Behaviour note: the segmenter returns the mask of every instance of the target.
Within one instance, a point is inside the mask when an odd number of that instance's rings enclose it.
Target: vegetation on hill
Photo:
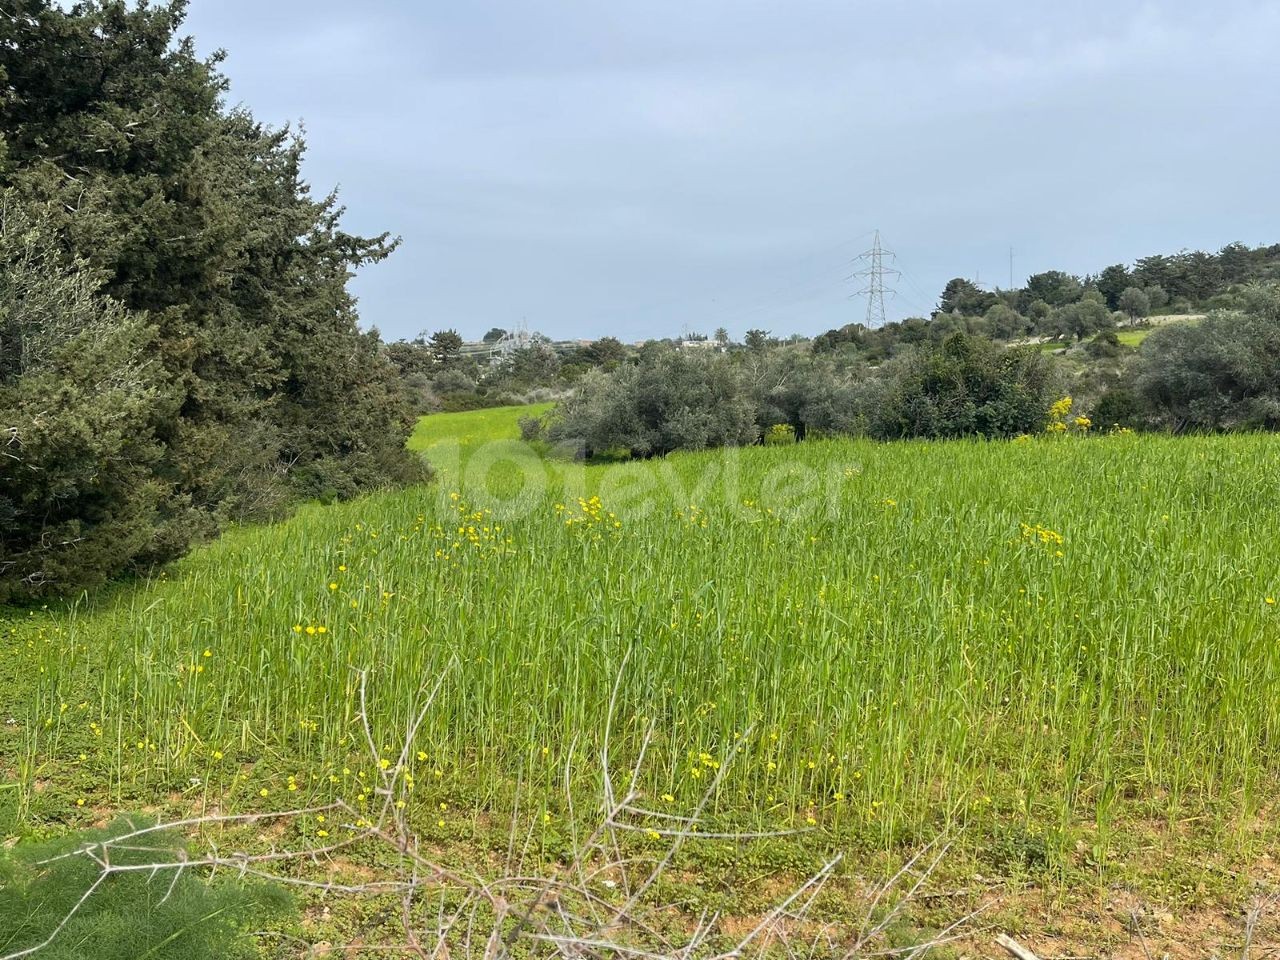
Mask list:
[[[1096,275],[1076,276],[1056,269],[1031,276],[1023,287],[1007,290],[984,290],[972,281],[957,277],[947,283],[930,318],[911,318],[873,329],[855,323],[824,333],[813,340],[817,352],[852,352],[875,363],[923,341],[940,341],[955,331],[1005,341],[1028,337],[1078,341],[1121,324],[1137,322],[1153,313],[1176,314],[1239,309],[1247,305],[1246,287],[1280,281],[1280,244],[1251,248],[1235,242],[1215,254],[1194,251],[1171,256],[1155,255],[1139,259],[1133,267],[1111,265]]]
[[[404,447],[415,413],[561,400],[560,408],[526,431],[591,451],[647,456],[678,450],[853,432],[882,439],[1032,433],[1044,426],[1050,402],[1066,392],[1099,428],[1211,430],[1275,427],[1274,339],[1280,245],[1148,257],[1083,277],[1047,270],[1013,291],[987,291],[960,277],[947,283],[934,314],[872,329],[852,324],[808,341],[751,330],[740,347],[725,332],[629,347],[612,338],[558,345],[536,334],[518,349],[487,353],[510,337],[494,327],[477,353],[453,329],[390,345],[360,330],[347,283],[354,270],[389,255],[396,241],[344,232],[336,196],[314,197],[300,174],[304,143],[294,131],[264,127],[245,108],[228,108],[218,56],[202,61],[181,34],[184,3],[136,6],[115,0],[64,7],[47,0],[25,0],[0,26],[0,603],[73,591],[170,560],[231,522],[277,517],[300,498],[334,499],[423,477],[424,465]],[[1198,326],[1159,331],[1135,351],[1136,324],[1155,311],[1212,314]],[[1047,338],[1065,356],[1048,361],[1014,347],[1026,338]]]

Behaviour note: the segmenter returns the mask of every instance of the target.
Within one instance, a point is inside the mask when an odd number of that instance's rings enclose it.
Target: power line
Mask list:
[[[885,325],[886,320],[884,301],[886,293],[891,297],[896,296],[896,291],[885,287],[885,276],[901,277],[901,272],[891,267],[885,267],[884,262],[886,257],[892,262],[896,255],[882,247],[878,228],[874,233],[873,245],[870,250],[864,252],[855,260],[865,263],[865,267],[855,272],[852,277],[865,278],[866,285],[853,296],[867,296],[867,310],[866,327],[875,328]]]

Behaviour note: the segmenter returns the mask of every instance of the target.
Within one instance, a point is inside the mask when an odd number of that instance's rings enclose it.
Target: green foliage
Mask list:
[[[1119,311],[1134,319],[1165,308],[1174,297],[1173,313],[1185,313],[1206,308],[1235,306],[1219,298],[1231,297],[1240,284],[1280,278],[1280,244],[1252,248],[1232,243],[1216,254],[1196,252],[1144,258],[1131,270],[1122,264],[1108,266],[1095,276],[1079,277],[1057,269],[1035,274],[1020,289],[990,292],[963,278],[954,278],[946,284],[930,323],[915,317],[870,330],[857,323],[821,334],[814,341],[815,352],[839,352],[877,363],[902,353],[905,346],[929,341],[938,343],[956,331],[1012,342],[1029,334],[1082,339],[1111,325],[1111,311]]]
[[[774,424],[766,430],[763,439],[763,443],[768,446],[783,446],[795,443],[797,438],[795,428],[788,424]]]
[[[490,379],[500,379],[503,388],[513,392],[528,391],[540,385],[554,382],[561,368],[561,361],[555,350],[546,343],[535,342],[524,348],[512,351],[493,374]]]
[[[623,366],[609,374],[594,372],[585,377],[575,395],[563,403],[558,418],[547,432],[551,441],[579,444],[587,456],[619,449],[638,457],[754,442],[758,436],[752,400],[740,371],[726,357],[716,354],[667,350],[648,362]]]
[[[1131,286],[1125,288],[1120,295],[1116,304],[1116,308],[1128,315],[1132,321],[1147,316],[1151,308],[1150,296],[1140,288]]]
[[[464,342],[456,330],[448,329],[435,332],[427,342],[433,362],[442,366],[451,364],[459,358]]]
[[[1116,264],[1104,268],[1095,280],[1096,287],[1104,296],[1107,306],[1111,309],[1120,309],[1120,298],[1124,291],[1133,284],[1127,267],[1122,264]]]
[[[1095,425],[1101,429],[1125,428],[1134,429],[1143,424],[1143,410],[1141,401],[1131,388],[1124,386],[1118,386],[1102,393],[1092,411],[1091,418]]]
[[[1055,336],[1069,336],[1080,340],[1100,330],[1104,330],[1113,325],[1112,316],[1100,299],[1081,299],[1054,309],[1045,322],[1045,330]]]
[[[1113,358],[1121,355],[1123,351],[1122,344],[1114,329],[1107,329],[1099,332],[1089,341],[1085,348],[1089,356],[1095,359]]]
[[[984,315],[984,319],[987,325],[986,335],[998,340],[1009,340],[1026,335],[1032,329],[1028,319],[1016,310],[1004,303],[997,303],[988,309]]]
[[[980,315],[984,313],[998,302],[995,295],[982,290],[972,281],[962,278],[954,278],[947,283],[940,298],[937,313],[953,313],[969,315]]]
[[[1157,424],[1173,431],[1241,429],[1280,429],[1280,284],[1251,286],[1242,292],[1243,311],[1213,313],[1197,324],[1176,324],[1155,330],[1142,344],[1135,388]]]
[[[35,954],[42,960],[143,960],[216,960],[259,957],[255,941],[245,933],[286,912],[290,903],[281,891],[266,884],[242,884],[229,879],[209,883],[188,869],[175,878],[173,871],[120,871],[103,880],[49,945]],[[122,819],[106,829],[69,835],[51,843],[19,846],[0,855],[0,956],[32,947],[46,940],[100,876],[100,866],[87,856],[67,856],[84,844],[98,842],[137,828]],[[118,866],[177,862],[184,847],[176,838],[149,833],[143,841],[148,849],[112,848],[111,862]]]
[[[878,386],[863,401],[871,435],[880,439],[917,437],[932,438],[976,436],[1007,437],[1041,430],[1054,390],[1051,362],[1035,348],[1006,350],[985,340],[956,332],[939,346],[922,348],[893,367]]]
[[[755,404],[755,420],[760,433],[766,433],[774,425],[785,424],[796,439],[804,439],[811,431],[830,433],[848,429],[851,410],[850,378],[832,361],[805,350],[789,348],[773,351],[745,366],[748,385]]]
[[[1084,287],[1078,278],[1059,270],[1052,270],[1029,277],[1025,287],[1026,295],[1030,300],[1040,300],[1054,307],[1061,307],[1078,301],[1084,292]]]
[[[66,8],[44,0],[25,0],[21,15],[0,17],[0,73],[8,79],[0,115],[6,162],[0,169],[6,218],[23,217],[48,241],[37,257],[7,250],[7,314],[31,310],[17,304],[14,283],[41,291],[46,316],[68,307],[68,323],[49,326],[49,340],[67,344],[58,378],[24,370],[8,387],[10,410],[58,410],[56,430],[65,434],[64,449],[39,452],[65,465],[78,456],[80,479],[64,490],[52,479],[45,484],[54,523],[30,557],[0,573],[8,593],[67,591],[122,571],[172,557],[228,521],[272,517],[297,497],[342,496],[420,476],[420,468],[402,448],[413,418],[405,393],[377,337],[360,333],[347,284],[353,269],[385,257],[395,245],[385,236],[364,239],[342,231],[336,197],[313,198],[301,176],[303,141],[288,130],[272,130],[222,103],[227,81],[178,34],[185,6],[85,3]],[[107,384],[128,398],[110,423],[93,420],[108,414],[86,410],[89,384]],[[98,553],[84,531],[106,525],[121,529],[119,550]],[[93,351],[76,351],[67,337],[97,309]],[[6,319],[7,335],[33,344],[29,318]],[[4,552],[30,554],[32,541],[9,531]],[[104,494],[85,495],[85,479]]]
[[[165,488],[154,472],[162,452],[153,435],[154,423],[174,413],[173,392],[147,354],[155,335],[139,316],[96,292],[100,279],[82,262],[62,263],[47,218],[31,220],[6,191],[0,221],[0,603],[13,596],[40,592],[46,584],[96,585],[151,548]]]
[[[613,337],[607,336],[596,340],[582,350],[583,355],[591,365],[612,369],[627,359],[628,353],[627,349],[620,341]]]

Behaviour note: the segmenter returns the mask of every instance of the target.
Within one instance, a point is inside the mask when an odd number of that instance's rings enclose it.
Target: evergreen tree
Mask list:
[[[15,207],[38,212],[66,263],[95,278],[94,296],[105,297],[146,328],[147,373],[170,407],[134,426],[133,447],[157,451],[146,481],[157,491],[150,538],[117,554],[116,569],[175,556],[195,537],[213,534],[225,520],[271,516],[298,496],[343,495],[417,476],[418,466],[403,449],[411,415],[392,366],[376,336],[361,333],[347,283],[356,268],[383,259],[396,245],[385,235],[366,239],[344,232],[336,196],[313,197],[301,174],[304,143],[294,132],[264,127],[245,110],[226,108],[218,58],[198,59],[191,41],[179,35],[186,4],[141,5],[105,0],[63,8],[48,0],[16,0],[0,18],[0,157],[0,184]]]

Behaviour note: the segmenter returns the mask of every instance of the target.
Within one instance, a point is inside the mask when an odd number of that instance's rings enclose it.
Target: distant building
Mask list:
[[[678,348],[682,350],[698,350],[722,353],[727,352],[728,344],[709,339],[685,339],[678,342]]]

